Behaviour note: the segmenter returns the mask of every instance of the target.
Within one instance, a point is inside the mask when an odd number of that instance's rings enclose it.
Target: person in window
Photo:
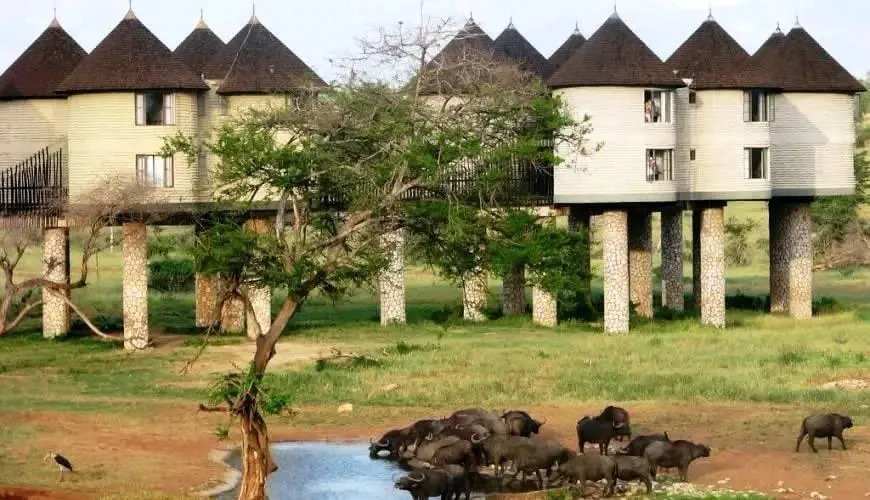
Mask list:
[[[644,106],[644,110],[645,122],[648,123],[652,122],[653,116],[653,104],[652,100],[647,100]]]
[[[647,172],[647,179],[649,183],[655,180],[656,170],[656,161],[654,155],[650,154],[648,157]]]

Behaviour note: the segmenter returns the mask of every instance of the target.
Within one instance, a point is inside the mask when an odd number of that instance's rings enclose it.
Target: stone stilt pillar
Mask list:
[[[216,310],[218,299],[218,283],[216,278],[210,277],[197,273],[195,277],[195,312],[196,326],[202,328],[206,328],[214,325],[217,321],[219,314]]]
[[[247,292],[248,298],[251,304],[251,310],[246,310],[247,335],[249,339],[254,340],[259,336],[267,333],[271,325],[271,289],[268,287],[252,287],[248,288]]]
[[[229,334],[238,334],[246,331],[245,324],[246,314],[245,305],[242,299],[235,294],[225,300],[221,312],[221,332]],[[225,281],[221,286],[221,294],[225,293],[226,289],[228,285]]]
[[[247,335],[249,339],[256,340],[257,337],[266,333],[271,325],[271,291],[270,287],[250,286],[246,289],[247,298],[252,308],[245,308],[245,322],[247,326]],[[272,226],[269,220],[263,219],[252,219],[247,222],[248,227],[256,233],[263,234],[269,231]]]
[[[52,228],[44,230],[43,257],[43,265],[42,270],[44,278],[48,281],[63,284],[69,284],[70,280],[69,267],[69,233],[68,228]],[[42,310],[43,316],[43,334],[45,338],[55,338],[63,336],[69,333],[71,316],[69,307],[63,298],[49,292],[48,288],[44,287],[42,292],[43,302]],[[58,292],[70,297],[69,291]]]
[[[123,294],[124,345],[126,350],[136,350],[146,348],[149,343],[148,305],[147,226],[140,222],[128,222],[123,224],[123,239],[122,243],[123,259]]]
[[[526,307],[525,289],[526,287],[525,266],[522,264],[515,264],[505,276],[503,280],[503,314],[506,316],[513,316],[525,314]]]
[[[405,249],[405,234],[401,228],[393,232],[384,234],[382,238],[382,245],[389,258],[387,266],[380,274],[378,283],[380,306],[380,320],[382,325],[397,324],[404,324],[406,320],[406,304],[404,259]]]
[[[474,274],[466,279],[463,285],[463,316],[466,321],[484,321],[486,318],[485,313],[487,305],[487,275],[484,271]]]
[[[700,311],[702,294],[701,279],[701,209],[694,209],[692,215],[692,261],[693,279],[692,283],[693,297],[696,309]]]
[[[533,322],[537,325],[549,327],[554,327],[558,325],[557,304],[557,298],[551,293],[537,286],[533,288],[532,304],[533,306]]]
[[[581,231],[585,233],[586,237],[584,242],[583,261],[583,265],[582,288],[585,292],[587,303],[591,305],[591,238],[592,240],[591,216],[589,212],[578,206],[571,206],[569,213],[569,228],[575,231]]]
[[[628,213],[624,211],[607,211],[600,217],[603,229],[604,291],[604,329],[606,333],[627,333],[629,329],[629,277],[628,254]]]
[[[721,328],[725,328],[726,320],[725,236],[724,206],[713,206],[701,210],[700,225],[700,243],[701,319],[702,324]]]
[[[771,313],[787,313],[788,280],[787,263],[787,253],[784,248],[783,241],[785,234],[783,219],[784,208],[782,202],[772,200],[769,204],[769,284]]]
[[[773,310],[775,296],[777,305],[794,318],[805,319],[812,317],[812,272],[813,260],[812,237],[812,224],[809,211],[809,203],[800,201],[781,202],[777,201],[770,204],[777,207],[772,211],[771,224],[771,302]],[[773,240],[777,242],[775,247]]]
[[[662,285],[662,303],[664,307],[674,311],[684,311],[683,280],[683,254],[684,250],[683,235],[682,210],[678,208],[664,210],[661,213],[661,237],[662,259],[661,263]]]
[[[652,318],[654,314],[653,305],[653,272],[651,214],[647,212],[632,212],[629,216],[629,264],[630,286],[630,299],[639,317]]]

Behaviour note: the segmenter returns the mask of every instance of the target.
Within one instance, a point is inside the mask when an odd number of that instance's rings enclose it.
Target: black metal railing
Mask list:
[[[64,155],[63,148],[46,147],[25,160],[10,168],[0,171],[0,218],[17,226],[23,225],[43,227],[55,225],[68,199],[68,186],[64,170]]]

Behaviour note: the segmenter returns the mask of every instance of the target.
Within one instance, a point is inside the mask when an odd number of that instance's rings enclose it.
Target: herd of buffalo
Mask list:
[[[557,441],[534,437],[545,422],[537,420],[524,411],[509,411],[498,413],[479,408],[462,409],[446,418],[418,421],[407,427],[388,431],[378,440],[371,439],[369,450],[370,458],[383,458],[398,461],[410,472],[396,481],[395,488],[409,492],[414,500],[421,500],[436,497],[446,500],[469,498],[473,484],[493,484],[482,481],[481,467],[492,466],[496,483],[502,485],[506,466],[511,463],[513,472],[506,485],[533,475],[538,489],[543,489],[545,478],[550,486],[578,483],[581,496],[585,494],[585,482],[606,480],[607,485],[603,493],[608,496],[614,493],[617,480],[643,482],[649,494],[659,469],[678,468],[680,481],[687,481],[689,465],[696,459],[710,456],[710,447],[684,440],[671,440],[667,432],[632,437],[630,414],[623,408],[608,406],[598,416],[581,418],[576,425],[579,453],[564,447]],[[827,438],[829,450],[835,436],[846,450],[841,433],[853,425],[850,417],[837,414],[810,415],[803,420],[795,451],[799,451],[802,440],[807,437],[810,448],[815,453],[814,438]],[[607,454],[612,440],[630,442],[612,455]],[[585,454],[585,444],[599,445],[599,454]],[[477,486],[476,490],[488,488]]]

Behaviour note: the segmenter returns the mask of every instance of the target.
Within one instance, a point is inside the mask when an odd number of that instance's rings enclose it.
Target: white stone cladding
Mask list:
[[[124,346],[126,350],[140,350],[146,348],[150,343],[148,316],[148,261],[147,254],[148,242],[146,224],[138,222],[128,222],[123,224],[123,238],[122,242],[123,260],[123,304]]]
[[[380,321],[382,325],[397,324],[404,324],[406,320],[405,275],[405,234],[403,229],[384,234],[381,238],[383,248],[389,260],[386,268],[381,271],[378,281],[378,286],[380,305]]]
[[[69,284],[69,228],[50,228],[44,230],[42,271],[45,279],[54,283]],[[43,287],[43,304],[42,308],[43,324],[43,337],[48,338],[55,338],[66,335],[69,331],[71,318],[70,309],[65,300],[59,294],[70,296],[68,291],[50,292],[48,288]]]
[[[599,219],[603,229],[604,317],[604,329],[606,333],[617,334],[628,333],[630,320],[629,297],[628,232],[628,213],[624,211],[607,211]]]

